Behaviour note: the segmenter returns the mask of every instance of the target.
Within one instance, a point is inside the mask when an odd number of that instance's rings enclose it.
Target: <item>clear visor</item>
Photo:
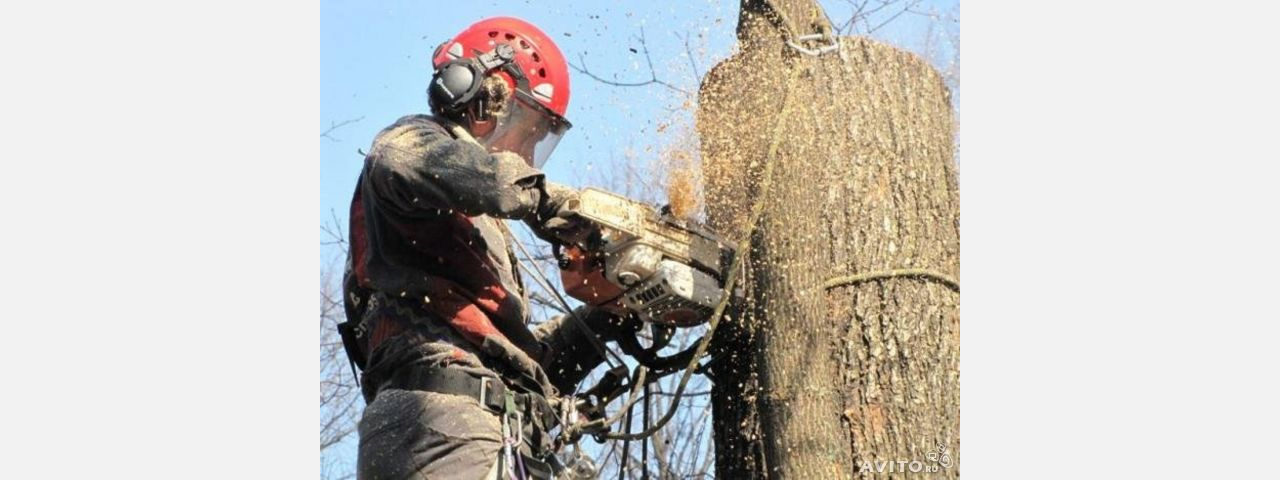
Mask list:
[[[507,114],[498,120],[492,133],[484,138],[483,142],[491,152],[508,151],[518,154],[536,168],[541,168],[557,145],[562,136],[572,126],[569,122],[532,99],[523,92],[517,91],[510,102]]]

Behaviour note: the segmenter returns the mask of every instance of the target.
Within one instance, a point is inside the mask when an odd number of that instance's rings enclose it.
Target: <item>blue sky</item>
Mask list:
[[[688,120],[689,108],[680,108],[682,103],[695,100],[700,75],[733,52],[739,2],[731,0],[696,0],[673,2],[472,1],[455,3],[412,1],[373,2],[349,0],[323,0],[321,6],[320,133],[348,121],[321,138],[318,224],[327,223],[334,213],[345,229],[349,199],[364,158],[356,150],[367,150],[374,134],[403,115],[428,112],[425,90],[431,71],[429,55],[439,43],[481,18],[500,15],[519,17],[538,25],[553,38],[571,63],[587,66],[593,74],[621,82],[642,82],[652,78],[643,48],[647,47],[658,78],[688,93],[655,84],[639,87],[620,87],[603,84],[571,69],[571,97],[567,116],[574,125],[544,168],[549,179],[577,186],[599,185],[597,176],[620,170],[621,162],[633,162],[642,173],[664,143],[673,141],[676,130],[662,126]],[[876,38],[920,53],[926,37],[939,35],[927,14],[904,14],[873,34]],[[834,23],[842,23],[853,10],[849,1],[822,1]],[[914,9],[921,12],[955,13],[958,1],[921,1]],[[339,256],[336,247],[321,247],[321,264],[326,264]],[[892,14],[887,11],[872,21],[876,25]],[[355,457],[350,444],[342,457]]]
[[[330,138],[321,138],[319,219],[324,222],[334,210],[345,223],[347,204],[362,161],[356,149],[366,149],[375,133],[402,115],[427,111],[425,86],[430,74],[429,56],[436,45],[480,18],[498,15],[519,16],[543,28],[575,64],[581,58],[594,74],[623,81],[647,81],[651,76],[638,38],[642,30],[659,78],[696,94],[697,81],[685,52],[683,37],[689,37],[699,74],[732,52],[739,3],[731,0],[697,0],[676,2],[488,1],[465,2],[467,8],[441,8],[447,3],[412,1],[372,2],[348,0],[325,0],[321,9],[321,113],[318,133],[340,122],[361,119],[331,131]],[[549,178],[572,184],[586,170],[607,168],[619,161],[646,162],[645,150],[667,140],[654,131],[684,98],[659,84],[632,88],[610,87],[571,70],[572,93],[567,116],[575,124],[545,167]],[[927,17],[909,14],[897,18],[875,36],[908,48],[919,48]],[[823,5],[836,23],[847,17],[852,8],[844,1],[825,1]],[[957,2],[922,2],[916,10],[949,11]]]

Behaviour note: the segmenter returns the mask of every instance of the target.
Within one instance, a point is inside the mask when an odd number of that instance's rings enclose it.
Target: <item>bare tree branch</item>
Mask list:
[[[540,292],[531,292],[529,295],[529,300],[538,305],[565,314],[571,313],[563,306],[549,298]]]
[[[919,3],[919,0],[914,0],[901,10],[877,25],[867,30],[868,34],[874,33],[877,30],[893,21]]]
[[[354,119],[350,119],[339,122],[331,122],[331,127],[320,134],[320,137],[328,139],[335,142],[340,142],[341,140],[332,136],[331,133],[344,126],[358,122],[364,119],[365,115]]]
[[[626,82],[606,79],[592,72],[587,68],[584,55],[579,53],[579,65],[576,65],[572,62],[568,62],[571,68],[578,72],[588,76],[597,81],[606,84],[621,87],[638,87],[650,85],[660,85],[689,97],[693,94],[685,89],[658,78],[644,34],[644,30],[641,26],[639,40],[649,69],[650,79],[643,81]],[[633,48],[631,52],[636,52]]]
[[[904,13],[911,13],[929,16],[930,14],[914,10],[921,0],[876,0],[876,5],[870,5],[872,0],[845,0],[854,9],[848,19],[835,29],[836,34],[845,35],[860,33],[868,35],[891,23]],[[879,12],[895,12],[886,19],[871,25]]]
[[[322,245],[335,245],[339,246],[343,254],[347,254],[347,241],[335,210],[331,209],[331,219],[320,227],[323,232],[330,238],[321,242]]]
[[[702,75],[698,66],[694,55],[689,44],[689,35],[687,34],[682,36],[679,32],[673,33],[679,38],[681,38],[685,50],[686,56],[689,61],[694,80],[695,82],[699,82]]]
[[[320,413],[319,424],[319,442],[323,479],[347,479],[355,477],[350,464],[335,458],[330,449],[352,437],[356,430],[357,420],[360,414],[362,397],[359,387],[351,372],[345,350],[336,329],[337,324],[344,320],[345,314],[338,285],[340,267],[335,259],[321,268],[320,299],[320,346],[319,365],[320,369],[319,398]],[[342,229],[335,213],[331,210],[331,223],[321,227],[333,240],[328,243],[339,245],[345,254],[346,244]]]
[[[688,397],[692,397],[705,396],[711,393],[708,389],[708,391],[692,392],[686,392],[681,394],[681,398]],[[652,394],[659,396],[665,396],[670,397],[675,395],[669,392],[659,391],[653,391]]]

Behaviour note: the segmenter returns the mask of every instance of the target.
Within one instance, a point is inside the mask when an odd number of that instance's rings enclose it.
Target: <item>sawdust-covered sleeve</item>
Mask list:
[[[502,152],[492,154],[476,143],[455,138],[441,125],[427,115],[411,115],[401,119],[377,134],[366,161],[366,181],[381,205],[410,217],[443,210],[460,212],[468,216],[487,215],[502,218],[521,219],[531,216],[539,205],[543,196],[543,173],[527,164],[518,155]]]

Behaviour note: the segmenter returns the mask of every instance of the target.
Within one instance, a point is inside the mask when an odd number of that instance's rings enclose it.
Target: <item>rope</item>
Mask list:
[[[636,378],[631,380],[631,394],[628,394],[627,401],[622,403],[622,407],[618,409],[617,415],[603,419],[593,420],[580,424],[572,425],[564,431],[571,436],[575,435],[581,431],[602,429],[606,426],[613,425],[622,420],[622,416],[632,408],[640,398],[640,388],[647,384],[645,377],[650,371],[643,366],[636,368]],[[631,424],[631,420],[627,420],[627,425]]]
[[[643,399],[643,417],[642,423],[646,429],[650,427],[650,405],[651,387],[647,382],[644,386],[645,393]],[[647,439],[642,442],[641,462],[642,470],[640,480],[650,480],[647,469],[649,457],[648,448],[651,439]]]
[[[792,103],[793,95],[790,86],[796,82],[802,69],[792,65],[781,109],[777,117],[778,121],[773,132],[767,152],[760,188],[756,195],[758,200],[753,204],[747,225],[747,231],[738,244],[737,252],[729,268],[725,287],[725,291],[732,291],[740,272],[742,258],[748,250],[764,205],[763,199],[768,192],[772,182],[772,174],[776,163],[777,151],[783,137],[784,127]],[[653,425],[640,432],[619,434],[604,433],[603,437],[616,440],[629,440],[645,438],[655,433],[674,417],[677,405],[701,357],[705,354],[732,295],[726,295],[714,310],[707,331],[690,360],[678,385],[666,413]]]
[[[959,282],[954,278],[946,274],[927,269],[917,268],[910,269],[900,269],[870,272],[866,273],[836,277],[824,282],[823,289],[828,290],[843,286],[847,286],[869,281],[898,277],[918,277],[937,281],[958,293],[960,289]]]
[[[626,480],[629,467],[629,454],[630,440],[624,440],[622,449],[620,466],[619,471],[619,480]],[[624,432],[629,432],[632,424],[633,409],[634,405],[629,405],[626,411],[626,422],[624,426]]]

